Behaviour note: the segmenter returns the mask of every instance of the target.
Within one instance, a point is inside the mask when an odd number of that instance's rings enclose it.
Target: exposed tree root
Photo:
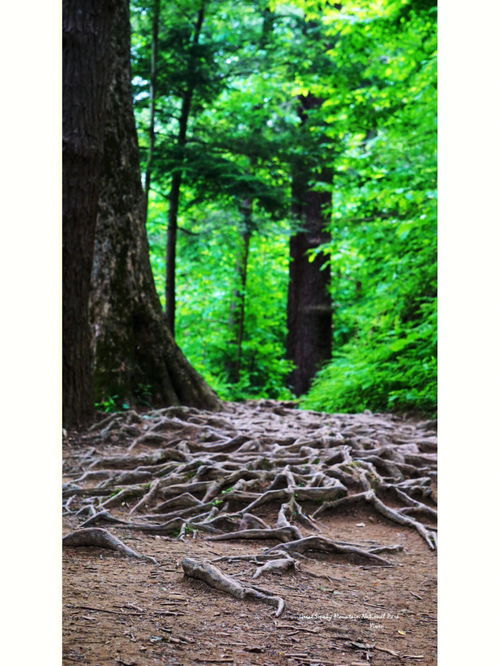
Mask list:
[[[250,529],[227,533],[207,538],[213,541],[241,539],[277,539],[280,541],[290,541],[294,539],[301,538],[300,532],[296,527],[288,526],[288,527],[261,529]]]
[[[415,528],[433,551],[436,547],[436,541],[434,535],[421,523],[407,515],[409,508],[405,508],[398,510],[389,507],[380,500],[376,495],[373,489],[361,493],[342,498],[333,502],[326,503],[317,509],[313,516],[314,519],[320,514],[328,510],[333,510],[357,503],[361,500],[371,504],[375,510],[388,519],[403,525],[409,526]],[[410,508],[415,511],[417,508],[419,512],[428,511],[432,517],[436,518],[436,512],[420,502],[416,502],[416,506]]]
[[[83,436],[93,448],[75,456],[63,489],[65,514],[79,520],[82,530],[73,535],[94,534],[92,545],[105,545],[130,555],[123,544],[107,532],[90,526],[109,523],[119,530],[135,530],[151,535],[166,535],[186,540],[196,535],[214,541],[236,540],[279,541],[261,555],[219,558],[215,561],[250,561],[258,566],[255,576],[296,568],[296,558],[308,559],[306,553],[317,551],[377,566],[393,565],[379,553],[396,553],[402,546],[376,543],[360,544],[324,538],[319,517],[327,513],[335,520],[335,512],[368,507],[390,521],[417,531],[431,550],[436,547],[436,508],[433,485],[436,473],[436,440],[431,422],[408,423],[390,415],[356,414],[325,414],[297,410],[291,404],[266,401],[242,404],[228,403],[217,413],[184,407],[161,408],[142,415],[127,412],[106,416]],[[207,565],[197,569],[191,571],[213,571]]]
[[[281,573],[290,569],[296,569],[298,565],[297,560],[287,556],[287,557],[269,561],[264,564],[257,569],[254,574],[252,578],[255,579],[259,577],[265,573]]]
[[[244,585],[232,577],[225,574],[216,567],[207,562],[198,561],[191,558],[184,558],[182,565],[185,575],[189,577],[200,579],[216,589],[227,593],[240,600],[251,599],[259,600],[274,606],[277,608],[276,617],[281,615],[285,606],[285,602],[281,597],[275,596],[261,588],[253,586]]]
[[[149,556],[140,554],[127,546],[107,530],[100,528],[83,528],[75,531],[63,537],[63,546],[79,547],[82,546],[91,546],[111,549],[131,557],[152,562],[157,565],[156,559]]]
[[[279,550],[288,552],[301,553],[312,550],[326,552],[332,554],[353,554],[384,566],[394,566],[391,562],[374,554],[371,550],[367,551],[358,546],[342,543],[335,542],[324,537],[318,536],[312,536],[282,544],[266,550],[268,554]]]
[[[105,522],[117,524],[121,524],[125,522],[111,515],[110,512],[105,509],[98,512],[97,513],[92,505],[91,510],[93,515],[82,523],[81,522],[80,528],[86,528],[97,523],[101,522]]]

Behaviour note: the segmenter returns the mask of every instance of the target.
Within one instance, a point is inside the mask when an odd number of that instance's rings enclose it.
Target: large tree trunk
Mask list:
[[[323,170],[319,176],[313,172],[315,165],[308,160],[295,165],[292,180],[292,213],[299,221],[300,231],[291,237],[287,323],[288,327],[287,348],[287,357],[295,363],[296,367],[290,377],[291,388],[296,395],[302,395],[310,388],[313,377],[324,362],[330,358],[332,349],[332,307],[329,289],[330,281],[330,267],[326,263],[326,257],[320,254],[312,262],[307,252],[329,241],[331,237],[327,229],[329,214],[325,213],[325,208],[331,207],[331,192],[313,191],[309,183],[313,180],[327,182],[332,179],[328,170]],[[299,99],[301,106],[299,111],[304,129],[307,123],[307,110],[318,107],[322,101],[310,95]]]
[[[128,1],[121,0],[112,34],[112,72],[104,139],[105,155],[101,185],[92,278],[91,311],[95,365],[96,396],[101,399],[112,395],[135,404],[145,403],[154,406],[184,404],[207,408],[218,407],[218,398],[188,362],[166,328],[150,265],[145,220],[144,195],[141,184],[137,136],[133,112],[129,62],[130,34]]]
[[[92,418],[94,400],[92,383],[88,303],[91,275],[98,196],[98,188],[102,154],[103,121],[109,78],[109,42],[116,0],[64,0],[63,5],[63,422],[66,427],[85,423]]]

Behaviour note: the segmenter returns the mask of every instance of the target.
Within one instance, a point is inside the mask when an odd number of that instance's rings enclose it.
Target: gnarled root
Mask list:
[[[211,586],[232,596],[237,599],[244,600],[249,598],[259,600],[274,606],[277,608],[276,617],[281,615],[285,607],[285,603],[283,599],[254,586],[248,586],[244,585],[234,578],[225,574],[216,567],[205,561],[200,561],[190,558],[184,558],[182,565],[184,572],[186,576],[199,579]]]
[[[383,503],[371,488],[364,492],[341,498],[332,502],[325,503],[316,510],[312,517],[315,518],[320,514],[328,510],[333,510],[346,507],[364,501],[372,505],[376,511],[386,518],[392,521],[409,527],[413,527],[423,538],[431,550],[436,549],[436,540],[432,532],[421,523],[405,513],[405,508],[403,511],[394,509]],[[413,504],[413,508],[422,511],[429,508],[416,500]],[[436,513],[429,509],[433,518]],[[411,500],[404,492],[400,494]]]
[[[321,536],[312,536],[278,545],[268,549],[264,552],[269,553],[278,551],[295,552],[302,553],[309,550],[315,550],[335,554],[352,554],[360,556],[366,559],[383,566],[394,566],[391,562],[380,557],[374,553],[353,545],[336,542]]]
[[[65,511],[84,521],[80,528],[113,523],[113,530],[137,530],[149,535],[174,535],[181,539],[203,534],[217,535],[215,540],[238,539],[275,539],[279,544],[269,551],[269,559],[292,557],[306,559],[308,551],[318,549],[331,554],[360,556],[362,560],[386,566],[390,563],[375,556],[401,547],[350,543],[310,537],[303,539],[302,528],[319,533],[324,527],[314,520],[325,512],[350,509],[354,505],[368,506],[386,519],[417,531],[431,549],[435,548],[435,528],[424,523],[436,521],[436,503],[433,494],[433,480],[436,473],[436,441],[430,425],[407,424],[390,415],[357,414],[330,415],[296,410],[271,401],[259,401],[251,404],[227,403],[219,414],[184,406],[151,411],[147,414],[123,413],[106,417],[89,431],[87,439],[123,446],[131,442],[127,454],[99,456],[95,447],[82,456],[75,453],[76,464],[64,474],[72,480],[63,487]],[[253,510],[267,505],[266,520],[254,514]],[[125,519],[125,510],[138,519],[132,522]],[[130,453],[136,445],[140,450]]]
[[[157,564],[156,558],[140,554],[127,546],[121,541],[107,530],[100,528],[84,528],[75,531],[63,537],[63,546],[79,547],[82,546],[92,546],[111,549],[121,553],[125,555]]]

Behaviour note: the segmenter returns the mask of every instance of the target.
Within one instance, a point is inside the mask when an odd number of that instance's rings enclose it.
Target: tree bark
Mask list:
[[[330,280],[330,269],[325,256],[320,254],[311,262],[307,252],[329,241],[331,237],[327,227],[329,216],[324,209],[331,206],[331,192],[313,191],[309,182],[314,181],[331,182],[331,173],[323,168],[319,176],[314,173],[315,164],[311,161],[305,160],[294,166],[292,178],[292,214],[299,220],[301,227],[300,231],[292,236],[290,242],[290,258],[287,321],[288,330],[287,345],[287,357],[295,363],[296,367],[290,375],[291,388],[296,395],[303,395],[310,387],[314,376],[323,363],[330,358],[332,349],[332,304],[329,290]],[[300,106],[299,113],[303,126],[307,126],[307,111],[321,106],[321,100],[312,96],[300,97]]]
[[[116,4],[115,0],[64,0],[63,5],[63,424],[67,427],[84,424],[92,418],[94,407],[91,366],[90,335],[88,320],[88,305],[98,198],[98,187],[102,156],[103,118],[107,94],[109,74],[109,46],[111,26]]]
[[[95,366],[96,398],[115,396],[132,404],[156,406],[183,404],[206,408],[216,408],[219,403],[214,393],[188,362],[166,328],[151,269],[145,221],[144,195],[141,184],[138,143],[133,111],[130,78],[130,31],[128,1],[121,0],[111,39],[111,62],[112,70],[104,140],[105,156],[101,186],[92,277],[91,312]]]

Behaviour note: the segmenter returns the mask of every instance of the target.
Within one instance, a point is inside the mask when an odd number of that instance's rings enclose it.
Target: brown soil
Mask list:
[[[300,558],[298,569],[278,574],[265,574],[256,581],[251,581],[257,564],[247,561],[215,561],[221,571],[249,584],[255,583],[286,600],[285,612],[276,619],[275,609],[258,601],[240,601],[198,580],[184,577],[181,562],[185,556],[213,562],[217,557],[261,555],[265,549],[276,545],[276,540],[209,541],[209,534],[188,532],[184,539],[116,529],[114,524],[102,525],[138,553],[155,557],[157,564],[128,557],[110,550],[92,547],[65,547],[63,554],[63,664],[81,663],[90,666],[147,666],[155,664],[183,664],[342,665],[418,663],[428,666],[436,663],[436,555],[415,529],[390,522],[368,504],[322,513],[318,521],[321,536],[368,546],[372,543],[403,546],[403,551],[381,554],[396,566],[386,567],[363,563],[356,556],[306,552],[307,558]],[[65,482],[72,481],[96,456],[125,454],[133,438],[122,435],[115,437],[74,433],[64,441]],[[81,506],[77,497],[64,514],[64,533],[76,530],[83,521],[74,511]],[[379,423],[390,422],[399,433],[417,431],[421,422],[403,421],[385,414]],[[278,502],[257,507],[252,513],[272,525],[280,502]],[[130,520],[129,509],[138,501],[134,499],[112,509],[113,517]],[[291,409],[273,411],[273,426],[294,418]],[[367,422],[367,415],[350,415],[349,425]],[[141,444],[132,450],[134,455],[155,449],[151,445]],[[302,502],[302,508],[308,516],[318,507],[311,502]],[[258,408],[259,419],[267,408],[272,413],[269,401]],[[322,423],[337,419],[341,415],[322,415]],[[319,533],[301,526],[303,537]],[[308,435],[312,438],[319,427],[313,425]],[[256,405],[244,406],[250,416]],[[378,425],[374,415],[370,428]]]

